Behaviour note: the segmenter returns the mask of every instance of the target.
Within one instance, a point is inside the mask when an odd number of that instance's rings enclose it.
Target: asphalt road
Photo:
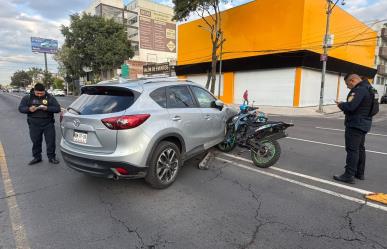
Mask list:
[[[332,174],[342,173],[345,159],[343,126],[342,116],[338,114],[317,118],[272,116],[274,120],[293,121],[296,126],[289,130],[289,138],[281,139],[282,155],[276,166],[264,170],[253,167],[247,151],[237,150],[228,155],[218,153],[211,163],[209,170],[197,170],[198,158],[187,162],[174,184],[166,190],[153,190],[143,180],[117,181],[89,177],[67,168],[62,161],[58,166],[50,165],[45,157],[43,163],[32,166],[26,166],[32,155],[25,115],[18,113],[17,108],[20,98],[0,92],[0,141],[6,154],[0,158],[6,160],[6,169],[3,165],[0,180],[0,248],[120,248],[306,248],[387,248],[387,207],[376,203],[364,202],[364,192],[387,192],[387,111],[385,107],[377,118],[371,135],[367,135],[367,161],[365,181],[357,181],[353,186],[333,183]],[[70,97],[57,97],[61,105],[66,106],[74,99]],[[57,128],[58,142],[61,134]]]

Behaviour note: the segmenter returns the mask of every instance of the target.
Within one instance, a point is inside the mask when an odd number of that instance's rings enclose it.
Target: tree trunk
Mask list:
[[[212,56],[211,74],[211,78],[210,91],[212,93],[215,95],[215,87],[216,75],[217,57],[216,50],[217,52],[217,47],[216,43],[213,43]]]
[[[210,90],[208,89],[210,89],[211,75],[211,71],[209,68],[207,71],[207,76],[206,89]]]

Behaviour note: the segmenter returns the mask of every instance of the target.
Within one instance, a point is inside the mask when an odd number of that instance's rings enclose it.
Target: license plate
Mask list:
[[[85,144],[87,143],[87,133],[74,131],[73,140],[75,142]]]

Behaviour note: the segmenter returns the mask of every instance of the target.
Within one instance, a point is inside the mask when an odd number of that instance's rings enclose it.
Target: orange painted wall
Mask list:
[[[299,47],[301,43],[303,6],[305,0],[292,0],[290,5],[288,0],[277,0],[275,1],[255,1],[223,12],[222,17],[222,25],[226,41],[223,47],[224,52],[223,57],[224,60],[235,58],[246,57],[263,54],[265,52],[239,52],[237,51],[268,50],[273,50],[283,49],[285,44],[292,43],[294,47]],[[178,29],[178,65],[192,64],[211,60],[211,50],[210,33],[198,27],[200,25],[204,27],[207,25],[200,19],[192,22],[180,25]]]
[[[287,0],[265,1],[259,0],[222,12],[222,25],[226,41],[223,47],[223,60],[229,59],[305,49],[320,53],[322,52],[322,43],[326,20],[326,0]],[[205,23],[201,19],[178,26],[178,65],[184,65],[211,61],[211,45],[209,32],[198,27],[199,25],[206,27]],[[356,40],[366,38],[376,38],[377,34],[352,16],[341,9],[338,5],[334,10],[331,19],[331,29],[335,36],[335,45],[352,39]],[[345,60],[373,68],[376,39],[356,43],[355,46],[345,46],[330,49],[330,56]]]
[[[302,72],[302,68],[298,67],[297,69],[296,67],[295,78],[294,87],[294,91],[293,106],[295,107],[299,107],[300,101],[301,90]]]
[[[336,58],[365,66],[372,67],[374,66],[374,60],[377,38],[377,33],[357,19],[342,9],[338,5],[333,9],[330,21],[330,33],[334,35],[334,44],[333,48],[329,49],[329,55]],[[305,10],[303,23],[302,46],[303,47],[318,53],[322,53],[322,42],[326,26],[326,17],[327,1],[323,0],[305,0]]]
[[[223,96],[221,96],[221,100],[226,103],[230,104],[233,103],[234,91],[234,73],[232,72],[227,72],[229,73],[224,73],[224,83],[223,92]]]

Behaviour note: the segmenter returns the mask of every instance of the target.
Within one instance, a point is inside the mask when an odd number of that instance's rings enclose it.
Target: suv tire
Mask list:
[[[182,162],[181,155],[180,151],[176,144],[167,141],[163,141],[159,144],[158,144],[151,157],[150,163],[147,174],[145,178],[146,182],[150,184],[154,188],[162,189],[167,187],[171,185],[175,180],[181,167]]]

